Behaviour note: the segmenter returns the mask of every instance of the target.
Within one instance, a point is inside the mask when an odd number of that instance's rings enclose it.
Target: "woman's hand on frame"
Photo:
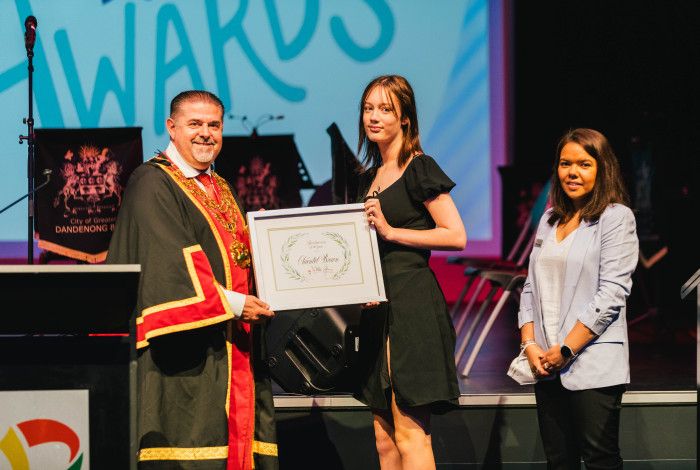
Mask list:
[[[365,211],[369,223],[375,227],[379,236],[383,239],[388,240],[393,227],[388,224],[382,211],[381,204],[378,198],[369,198],[365,201],[364,206]]]

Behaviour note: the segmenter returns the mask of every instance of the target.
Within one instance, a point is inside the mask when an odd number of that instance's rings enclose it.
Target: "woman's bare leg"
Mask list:
[[[392,385],[391,404],[391,414],[393,418],[393,440],[400,453],[401,470],[430,470],[435,469],[435,465],[430,430],[430,420],[431,414],[428,407],[413,407],[409,409],[400,409],[396,403]],[[391,378],[390,355],[390,346],[389,339],[387,339],[387,358],[390,376]]]
[[[380,466],[382,470],[402,470],[400,453],[396,445],[393,419],[391,409],[387,410],[372,410],[373,416],[373,422],[375,437],[375,444],[379,456]],[[391,374],[389,363],[389,341],[387,337],[387,364],[389,368],[389,374]]]
[[[382,470],[402,470],[401,459],[394,437],[394,433],[393,420],[391,412],[387,410],[373,410],[373,422],[375,437],[375,443],[379,458],[380,466]]]
[[[402,470],[432,470],[436,469],[432,445],[430,429],[430,411],[428,407],[418,407],[407,409],[401,409],[397,405],[393,394],[392,396],[392,413],[394,420],[394,439],[401,456]]]

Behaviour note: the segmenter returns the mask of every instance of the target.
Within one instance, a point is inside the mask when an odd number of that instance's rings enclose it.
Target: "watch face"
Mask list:
[[[573,354],[570,348],[569,347],[564,345],[564,346],[561,347],[560,350],[561,353],[564,358],[570,358]]]

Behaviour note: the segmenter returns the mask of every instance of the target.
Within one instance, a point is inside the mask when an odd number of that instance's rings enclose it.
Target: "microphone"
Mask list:
[[[247,115],[236,115],[232,113],[230,113],[227,115],[229,119],[235,120],[239,120],[241,121],[241,125],[247,129],[247,130],[251,130],[248,123],[248,119]]]
[[[37,19],[33,16],[29,15],[25,20],[25,46],[27,53],[33,52],[36,36]]]
[[[271,121],[282,120],[286,116],[279,114],[281,115],[273,115],[268,113],[263,115],[258,118],[253,127],[252,134],[257,136],[257,131],[262,125]]]
[[[247,121],[247,115],[237,115],[232,113],[228,113],[227,116],[230,119],[236,120]]]
[[[35,193],[44,187],[49,184],[53,170],[49,169],[44,169],[42,173],[46,178],[44,182],[37,186],[30,192],[26,194],[21,197],[0,210],[0,214],[12,207],[26,198],[31,194]]]

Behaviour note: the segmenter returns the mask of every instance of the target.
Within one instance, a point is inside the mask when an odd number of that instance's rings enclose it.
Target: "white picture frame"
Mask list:
[[[362,203],[353,204],[296,208],[248,212],[247,219],[250,234],[252,261],[258,297],[269,304],[271,309],[275,311],[379,302],[387,301],[386,296],[375,229],[368,224]]]

